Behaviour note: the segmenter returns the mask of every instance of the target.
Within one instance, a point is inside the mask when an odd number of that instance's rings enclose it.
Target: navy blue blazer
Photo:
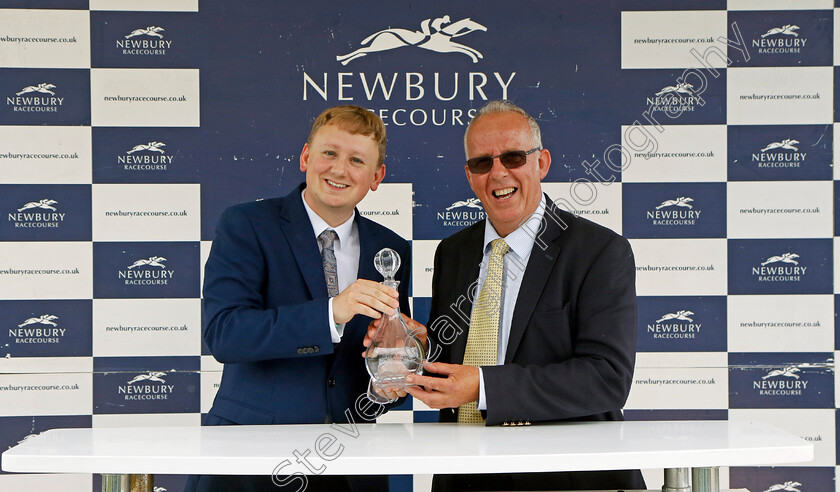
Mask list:
[[[328,293],[317,241],[300,196],[304,183],[287,196],[236,205],[224,211],[218,224],[210,255],[205,267],[204,294],[205,323],[203,337],[213,357],[225,364],[221,384],[209,413],[238,424],[323,423],[328,415],[333,422],[347,422],[345,410],[350,409],[356,422],[368,420],[356,410],[354,402],[366,392],[369,379],[361,353],[364,349],[362,342],[371,318],[358,315],[346,324],[341,343],[334,348],[328,325]],[[382,248],[390,247],[399,253],[403,263],[398,273],[401,311],[409,314],[408,295],[411,260],[409,243],[388,229],[354,212],[360,238],[360,257],[358,278],[382,281],[373,264],[374,255]]]

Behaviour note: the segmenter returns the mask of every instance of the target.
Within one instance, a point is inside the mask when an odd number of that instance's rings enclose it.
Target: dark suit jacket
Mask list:
[[[635,269],[633,255],[628,242],[610,230],[561,210],[546,196],[546,212],[525,271],[514,309],[504,365],[482,367],[487,402],[486,425],[573,420],[623,420],[621,410],[630,389],[635,360],[636,324]],[[463,363],[473,297],[482,255],[485,220],[441,241],[435,256],[429,336],[436,348],[439,362]],[[493,474],[484,483],[476,476],[436,478],[437,490],[471,489],[467,485],[482,484],[474,490],[578,488],[644,488],[639,472],[599,472],[594,474],[517,474],[515,481]],[[441,410],[441,421],[457,421],[456,409]]]
[[[358,315],[346,324],[341,343],[333,347],[328,322],[328,293],[317,240],[301,199],[302,185],[285,197],[241,204],[229,208],[222,214],[205,268],[204,299],[205,324],[203,337],[213,357],[225,364],[221,384],[209,413],[208,423],[227,422],[245,424],[324,423],[328,415],[332,422],[348,422],[345,412],[349,409],[355,422],[370,421],[356,410],[355,400],[366,393],[369,378],[362,356],[362,342],[371,318]],[[357,210],[355,219],[360,237],[360,256],[358,278],[382,281],[373,264],[374,255],[382,248],[389,247],[399,252],[403,264],[398,272],[401,311],[409,314],[408,295],[411,260],[409,243],[389,230],[361,216]]]

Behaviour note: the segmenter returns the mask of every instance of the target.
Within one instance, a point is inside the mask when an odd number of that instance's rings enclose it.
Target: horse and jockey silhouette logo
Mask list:
[[[798,482],[794,481],[788,481],[783,484],[775,484],[770,487],[763,492],[767,492],[786,491],[791,492],[802,492],[796,487],[800,487],[802,484]]]
[[[445,209],[448,211],[452,209],[462,207],[475,208],[481,210],[483,209],[479,199],[475,197],[462,201],[456,201],[450,206]]]
[[[132,154],[132,153],[145,150],[154,152],[165,153],[165,152],[161,147],[165,146],[163,142],[152,141],[147,144],[143,145],[138,145],[134,146],[131,150],[127,151],[126,150],[126,154]]]
[[[793,265],[798,265],[798,262],[794,259],[800,256],[797,254],[788,252],[782,255],[769,257],[767,260],[761,263],[761,267],[771,263],[781,262],[795,264]]]
[[[365,38],[361,43],[361,47],[347,54],[337,56],[336,60],[344,66],[354,60],[373,53],[391,50],[408,46],[412,46],[440,53],[460,53],[469,57],[474,63],[483,58],[482,54],[475,49],[459,43],[453,42],[452,39],[477,31],[487,31],[486,27],[468,18],[453,22],[447,14],[442,17],[422,20],[419,32],[402,28],[390,28],[379,31]]]
[[[52,95],[56,94],[51,90],[56,88],[56,86],[52,84],[48,83],[41,83],[36,86],[29,86],[25,87],[20,91],[15,94],[19,96],[28,93],[37,92]]]
[[[126,383],[131,384],[136,382],[147,381],[153,381],[158,382],[165,383],[164,377],[166,373],[164,372],[153,372],[151,371],[145,374],[140,374],[136,376],[131,380]]]
[[[39,324],[50,325],[54,327],[58,326],[54,320],[58,319],[58,316],[53,315],[49,314],[44,314],[39,317],[35,317],[26,319],[23,323],[19,324],[18,323],[18,327],[23,327],[32,324]]]
[[[675,313],[668,313],[662,316],[660,319],[656,320],[656,323],[660,323],[667,320],[682,320],[692,322],[693,320],[690,316],[694,315],[693,311],[685,310],[680,310]]]
[[[800,35],[796,32],[799,28],[799,26],[788,24],[781,27],[772,28],[768,30],[765,34],[761,35],[762,38],[779,34],[784,35],[797,37]]]
[[[796,379],[800,379],[800,376],[795,373],[802,372],[798,367],[794,366],[786,366],[786,367],[778,369],[771,370],[769,373],[762,377],[763,380],[770,378],[777,377],[788,377]]]
[[[679,197],[675,199],[663,201],[660,205],[655,207],[658,210],[666,207],[675,206],[691,209],[694,207],[688,202],[693,202],[693,199],[689,197]]]
[[[166,261],[166,258],[157,256],[152,256],[147,259],[143,259],[135,261],[132,265],[128,266],[127,269],[132,269],[136,267],[145,266],[156,266],[164,269],[167,267],[162,262]]]
[[[18,213],[28,209],[37,208],[49,210],[56,211],[56,208],[52,206],[58,203],[56,200],[48,199],[43,199],[37,202],[29,202],[25,204],[20,208],[17,209]]]
[[[163,35],[160,33],[165,30],[160,27],[154,26],[150,26],[144,29],[137,29],[133,31],[129,35],[124,36],[126,40],[133,37],[145,35],[154,37],[163,38]]]
[[[674,86],[669,86],[665,87],[654,95],[659,96],[669,93],[675,93],[680,94],[693,95],[694,93],[693,89],[694,87],[693,85],[685,82],[681,82]]]
[[[765,148],[761,149],[761,152],[765,152],[769,150],[778,149],[787,149],[791,150],[798,151],[798,148],[794,145],[798,145],[800,142],[797,140],[788,138],[783,140],[780,142],[773,142],[767,145]]]

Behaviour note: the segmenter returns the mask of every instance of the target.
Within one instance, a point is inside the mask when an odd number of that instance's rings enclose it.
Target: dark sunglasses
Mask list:
[[[503,166],[507,169],[512,169],[520,167],[525,164],[528,155],[541,150],[541,147],[537,147],[528,151],[521,150],[513,151],[508,151],[495,156],[484,156],[471,158],[466,161],[469,171],[474,174],[483,174],[489,172],[493,165],[493,160],[498,156]]]

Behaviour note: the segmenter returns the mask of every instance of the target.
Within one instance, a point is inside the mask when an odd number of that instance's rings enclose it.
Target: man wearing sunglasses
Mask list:
[[[480,110],[467,128],[464,141],[468,160],[464,169],[471,188],[482,203],[488,218],[442,241],[436,251],[428,336],[438,361],[425,366],[427,376],[410,376],[408,392],[431,407],[441,409],[440,421],[494,425],[527,425],[538,422],[574,420],[622,420],[621,409],[629,393],[634,365],[636,309],[634,259],[628,242],[612,231],[559,209],[541,190],[541,180],[548,174],[552,154],[542,147],[539,126],[523,109],[504,101],[492,101]],[[639,470],[628,471],[435,476],[435,491],[464,490],[528,490],[645,489]]]

